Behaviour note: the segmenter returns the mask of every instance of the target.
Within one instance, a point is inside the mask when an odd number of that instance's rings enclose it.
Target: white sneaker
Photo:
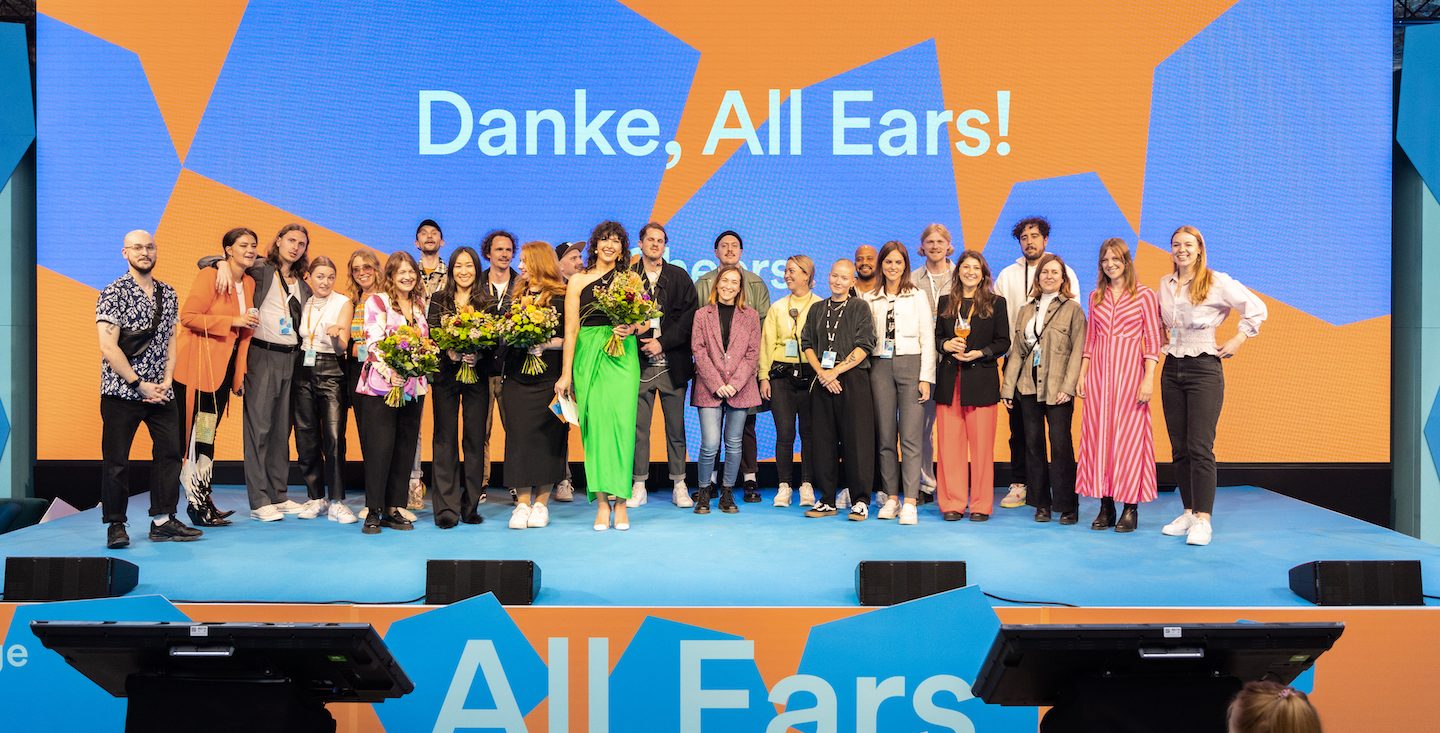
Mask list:
[[[256,509],[250,510],[250,518],[264,522],[270,522],[284,520],[284,515],[280,510],[276,508],[279,505],[266,505]]]
[[[341,524],[349,524],[357,522],[357,518],[350,508],[341,502],[337,501],[331,503],[328,509],[327,517],[330,521],[334,521]]]
[[[776,497],[773,503],[774,507],[789,507],[791,503],[792,491],[791,487],[785,483],[780,483],[777,492]]]
[[[836,499],[835,507],[838,509],[843,509],[850,506],[850,492],[848,488],[844,488],[838,492]]]
[[[926,494],[933,495],[936,490],[936,486],[933,484],[929,484],[922,482],[921,487],[921,491]]]
[[[885,491],[877,491],[872,498],[873,504],[878,507],[883,507],[886,503],[893,499]]]
[[[1012,483],[1006,496],[1000,501],[1000,508],[1016,508],[1026,506],[1027,488],[1025,484]]]
[[[918,513],[916,505],[906,503],[900,508],[899,515],[899,519],[898,523],[901,525],[915,525],[918,521]]]
[[[271,505],[278,511],[284,514],[297,514],[303,510],[304,506],[289,499],[284,500],[286,501]]]
[[[573,485],[570,480],[566,479],[556,484],[552,497],[555,501],[566,502],[572,502],[574,493]]]
[[[632,486],[632,493],[625,503],[628,508],[634,508],[642,505],[648,503],[647,491],[643,482],[635,482]]]
[[[810,507],[815,505],[815,498],[813,486],[810,483],[806,482],[801,484],[799,491],[800,497],[799,506],[804,507]]]
[[[396,507],[396,511],[408,521],[412,522],[412,523],[416,521],[416,514],[406,507]]]
[[[1210,544],[1212,537],[1212,528],[1209,520],[1201,518],[1197,518],[1193,520],[1186,536],[1186,541],[1187,545],[1203,546]]]
[[[528,525],[530,514],[530,505],[519,503],[514,508],[508,523],[509,529],[526,529]]]
[[[545,504],[535,503],[530,509],[527,521],[527,527],[532,528],[543,528],[549,524],[548,509]]]
[[[329,507],[329,503],[325,498],[308,500],[303,506],[297,517],[303,520],[313,519],[327,512]]]
[[[672,502],[679,508],[691,508],[695,505],[687,486],[682,482],[678,482],[672,493]]]
[[[1187,536],[1191,528],[1197,520],[1192,511],[1188,509],[1174,520],[1162,528],[1162,534],[1169,536]]]
[[[885,499],[877,515],[877,519],[887,520],[895,518],[896,514],[899,509],[898,503],[893,497]]]

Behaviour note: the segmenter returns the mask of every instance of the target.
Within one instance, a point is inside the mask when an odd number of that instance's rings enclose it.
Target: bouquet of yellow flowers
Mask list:
[[[422,335],[417,328],[407,325],[401,327],[377,343],[374,350],[382,364],[405,379],[424,376],[435,373],[439,368],[438,348],[433,340]],[[399,408],[407,399],[403,387],[392,386],[385,399],[386,405]]]
[[[523,374],[532,376],[542,374],[545,366],[538,347],[554,337],[559,324],[558,312],[554,307],[540,304],[535,296],[526,295],[513,300],[509,312],[500,318],[500,333],[505,342],[511,347],[524,348],[529,351],[521,369]]]
[[[594,288],[595,299],[594,308],[608,317],[615,326],[640,324],[663,314],[649,293],[645,292],[640,275],[630,270],[617,270],[608,286]],[[622,356],[624,352],[621,338],[613,333],[603,350],[612,357]]]
[[[454,351],[461,354],[474,354],[497,343],[499,336],[499,318],[488,312],[476,310],[468,305],[442,318],[439,328],[434,330],[436,347],[443,351]],[[478,376],[473,366],[462,362],[457,375],[457,381],[467,384],[477,383]]]

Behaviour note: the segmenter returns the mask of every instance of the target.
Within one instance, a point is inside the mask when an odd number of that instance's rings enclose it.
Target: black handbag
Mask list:
[[[117,341],[122,353],[129,359],[133,359],[145,351],[150,344],[158,330],[162,312],[162,292],[157,288],[155,294],[155,306],[151,323],[147,329],[135,330],[121,328]]]

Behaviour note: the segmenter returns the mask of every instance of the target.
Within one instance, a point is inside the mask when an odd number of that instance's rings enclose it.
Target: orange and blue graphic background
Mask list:
[[[745,238],[744,260],[761,271],[792,253],[810,254],[823,267],[862,244],[897,239],[914,247],[927,222],[946,223],[960,247],[983,249],[996,272],[1019,254],[1008,229],[1020,216],[1046,215],[1054,227],[1049,247],[1076,267],[1085,293],[1094,287],[1098,244],[1122,236],[1135,247],[1141,281],[1153,286],[1168,269],[1168,237],[1178,224],[1195,224],[1206,234],[1212,266],[1235,276],[1268,302],[1271,320],[1227,367],[1227,394],[1216,454],[1232,462],[1384,462],[1389,454],[1391,36],[1388,5],[1339,3],[1286,7],[1256,0],[1211,0],[1165,7],[1124,0],[1016,5],[1003,2],[733,2],[717,5],[642,0],[467,4],[420,2],[383,10],[372,3],[219,0],[118,5],[90,0],[40,0],[38,28],[38,459],[99,458],[98,381],[92,313],[98,290],[123,272],[120,239],[131,228],[152,230],[161,249],[157,276],[187,293],[198,257],[218,253],[220,234],[238,225],[269,235],[291,220],[310,226],[311,252],[342,261],[356,247],[413,251],[414,225],[428,216],[443,223],[447,245],[474,244],[491,228],[510,228],[522,240],[579,240],[602,218],[619,219],[634,232],[650,218],[668,222],[672,257],[697,274],[707,268],[715,233],[736,228]],[[464,148],[446,155],[418,154],[420,91],[453,91],[473,109],[473,133]],[[985,111],[986,152],[972,156],[954,146],[974,142],[947,124],[935,155],[926,150],[927,111]],[[732,89],[744,98],[760,147],[730,138],[704,154],[724,97]],[[575,95],[585,89],[590,120],[603,109],[617,111],[602,128],[615,153],[576,154]],[[652,153],[632,156],[617,146],[616,121],[629,109],[647,109],[659,124]],[[870,91],[873,101],[848,103],[845,116],[868,118],[870,127],[845,130],[846,142],[875,145],[870,155],[835,155],[833,94]],[[494,108],[517,117],[517,154],[488,155],[479,144]],[[526,154],[525,110],[557,109],[566,122],[564,154],[553,151],[550,123],[541,124],[535,154]],[[902,114],[919,120],[915,154],[885,154]],[[432,137],[445,142],[462,132],[454,108],[433,104]],[[219,459],[239,459],[239,423],[228,420],[220,429]],[[1158,456],[1170,454],[1157,402],[1153,407]],[[768,419],[761,418],[761,457],[773,447]],[[668,169],[667,141],[684,152]],[[769,114],[771,89],[781,90],[776,115]]]

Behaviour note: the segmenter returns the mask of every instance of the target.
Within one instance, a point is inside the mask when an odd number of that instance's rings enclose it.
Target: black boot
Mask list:
[[[1034,521],[1041,523],[1050,522],[1052,518],[1052,509],[1048,506],[1043,507],[1036,507],[1034,515]]]
[[[720,510],[725,513],[738,513],[738,508],[733,497],[731,487],[722,487],[720,493],[719,506]]]
[[[1124,533],[1133,532],[1138,526],[1138,504],[1126,503],[1124,506],[1123,511],[1118,521],[1115,525],[1115,531],[1118,533]]]
[[[1116,525],[1116,514],[1113,498],[1107,497],[1101,499],[1101,508],[1099,513],[1089,527],[1093,530],[1105,530]]]
[[[711,496],[711,491],[709,486],[702,486],[696,493],[693,498],[694,504],[693,512],[697,514],[709,514],[711,510],[709,505]]]

